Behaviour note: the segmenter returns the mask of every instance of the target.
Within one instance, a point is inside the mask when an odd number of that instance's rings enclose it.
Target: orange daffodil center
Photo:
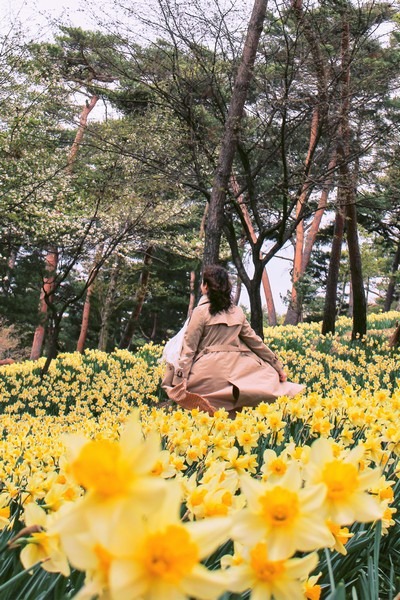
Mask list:
[[[270,583],[280,578],[285,570],[285,560],[273,561],[267,559],[267,548],[265,542],[259,542],[250,552],[250,565],[259,580]]]
[[[354,465],[337,460],[333,460],[325,465],[322,471],[322,480],[326,485],[328,490],[327,494],[327,498],[332,501],[341,501],[346,500],[357,490],[359,483],[358,470]]]
[[[299,513],[299,502],[298,495],[280,486],[276,486],[273,490],[265,492],[260,498],[259,500],[262,507],[262,515],[271,527],[285,527],[292,524],[296,519]]]
[[[326,487],[321,483],[304,488],[300,467],[297,463],[293,462],[288,465],[286,473],[279,479],[279,485],[274,483],[258,481],[246,475],[241,477],[241,487],[244,494],[247,498],[247,507],[242,511],[234,515],[232,536],[235,540],[246,545],[251,545],[268,541],[268,551],[270,560],[277,561],[286,559],[293,555],[297,550],[305,552],[319,548],[328,547],[334,545],[334,538],[326,524],[322,508],[326,497]]]
[[[99,440],[89,442],[83,446],[78,456],[71,466],[72,472],[77,482],[87,490],[92,490],[105,497],[109,497],[127,493],[132,482],[132,469],[128,462],[123,458],[120,445],[118,443],[107,440]]]
[[[381,474],[380,469],[373,469],[365,465],[361,468],[364,458],[364,449],[359,445],[346,453],[337,451],[337,444],[331,439],[320,438],[314,442],[311,448],[310,460],[306,467],[306,485],[313,484],[323,484],[326,489],[326,500],[325,505],[326,517],[339,525],[348,525],[355,521],[368,522],[382,518],[383,511],[378,498],[369,492],[378,486]]]
[[[108,580],[108,577],[113,558],[113,556],[105,547],[98,543],[94,545],[93,551],[98,561],[98,567],[101,572],[106,580]]]
[[[138,559],[142,562],[149,577],[161,578],[171,583],[177,583],[187,574],[188,574],[199,561],[199,553],[197,545],[192,542],[188,532],[181,525],[170,525],[162,532],[157,532],[147,537],[142,547],[140,555]]]

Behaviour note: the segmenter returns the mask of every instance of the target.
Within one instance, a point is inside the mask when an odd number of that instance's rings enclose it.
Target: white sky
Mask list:
[[[89,4],[81,0],[0,0],[0,32],[4,30],[17,20],[21,23],[29,38],[39,41],[51,38],[51,34],[55,29],[56,22],[86,28],[95,28],[95,20],[91,18]],[[282,260],[278,258],[273,258],[268,265],[267,270],[270,278],[277,314],[285,314],[286,308],[282,301],[281,296],[285,296],[290,288],[290,271],[292,264],[289,260]],[[100,4],[98,0],[92,6],[98,6],[98,13],[104,19],[111,4],[104,0]],[[282,249],[279,254],[287,259],[292,256],[292,249],[290,244],[286,249]],[[248,306],[248,296],[244,289],[241,298],[242,303]],[[245,4],[252,4],[252,0],[241,0]]]

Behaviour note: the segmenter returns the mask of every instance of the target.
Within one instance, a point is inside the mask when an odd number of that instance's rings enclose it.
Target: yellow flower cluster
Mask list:
[[[249,442],[238,422],[253,421],[254,431],[258,419],[267,420],[265,414],[249,414],[232,422],[222,410],[214,419],[194,411],[190,414],[177,413],[169,452],[160,450],[160,438],[152,424],[156,415],[158,430],[168,417],[172,425],[174,416],[143,409],[140,422],[138,411],[126,419],[121,436],[87,438],[77,433],[64,437],[68,451],[53,482],[59,492],[26,496],[25,523],[28,528],[39,524],[40,530],[32,533],[21,553],[21,559],[26,569],[42,559],[45,570],[69,574],[69,565],[86,573],[86,583],[77,598],[143,599],[185,598],[216,599],[225,591],[242,592],[251,588],[251,598],[307,598],[308,574],[318,565],[317,549],[330,548],[346,553],[343,543],[349,526],[356,521],[369,522],[381,519],[393,498],[388,492],[391,483],[383,477],[381,469],[368,467],[367,448],[360,445],[349,451],[344,443],[321,437],[307,447],[296,447],[291,441],[279,456],[265,449],[261,480],[252,476],[257,464],[256,457],[243,448]],[[221,557],[222,569],[207,569],[203,561],[231,539],[235,542],[235,552]],[[181,472],[194,458],[187,453],[196,442],[205,452],[197,457],[198,469],[189,477]],[[298,551],[312,553],[300,558],[293,558]],[[187,444],[177,435],[179,428]],[[224,443],[217,432],[224,433]],[[182,504],[186,510],[181,517]]]
[[[76,598],[153,599],[217,598],[225,591],[241,593],[250,588],[252,600],[320,598],[319,574],[308,576],[320,565],[319,549],[345,555],[357,523],[382,522],[382,534],[389,536],[395,523],[400,449],[398,418],[400,405],[399,360],[383,346],[348,347],[353,371],[347,374],[349,362],[340,357],[345,351],[344,337],[332,340],[329,355],[319,349],[314,325],[266,331],[277,338],[268,342],[274,349],[281,342],[280,354],[288,363],[292,375],[303,370],[302,381],[309,382],[306,393],[242,411],[233,421],[223,409],[211,417],[203,412],[157,407],[157,388],[163,367],[158,361],[162,349],[149,345],[146,357],[119,350],[109,355],[95,351],[60,356],[42,382],[35,363],[14,364],[0,370],[3,399],[0,446],[1,454],[0,528],[12,527],[15,502],[24,507],[25,535],[20,538],[22,564],[28,569],[40,561],[45,570],[68,576],[71,567],[85,572],[87,580]],[[308,361],[294,349],[298,341],[307,349]],[[132,416],[132,403],[139,406]],[[322,363],[324,370],[315,375]]]
[[[17,414],[28,412],[36,416],[43,416],[47,414],[62,415],[72,410],[80,412],[82,416],[101,413],[105,408],[119,411],[122,405],[126,407],[152,401],[157,401],[156,395],[163,367],[158,361],[163,348],[149,344],[143,348],[141,353],[135,355],[126,350],[117,350],[109,354],[96,350],[86,350],[83,355],[77,352],[60,354],[51,364],[48,373],[42,378],[40,372],[46,360],[43,358],[35,362],[16,363],[0,369],[0,413]],[[154,367],[150,368],[148,361],[142,355],[153,356]]]

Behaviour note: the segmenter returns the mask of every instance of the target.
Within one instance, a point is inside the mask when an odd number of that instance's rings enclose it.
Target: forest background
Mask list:
[[[20,13],[2,30],[0,48],[0,204],[1,358],[54,357],[59,350],[135,348],[147,341],[161,342],[179,328],[196,301],[202,264],[219,260],[231,270],[237,303],[246,291],[252,326],[261,334],[264,322],[295,324],[304,320],[322,320],[323,333],[334,332],[337,314],[353,315],[353,338],[366,333],[366,312],[399,308],[400,214],[398,146],[399,132],[399,17],[396,3],[331,1],[325,2],[238,2],[197,0],[189,4],[170,0],[125,5],[116,0],[100,8],[85,2],[83,15],[91,24],[85,29],[57,20],[33,34]],[[278,316],[268,275],[271,261],[291,247],[291,287],[286,299],[286,315]]]

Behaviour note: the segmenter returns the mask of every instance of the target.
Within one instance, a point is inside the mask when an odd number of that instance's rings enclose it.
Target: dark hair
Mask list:
[[[209,311],[213,316],[219,312],[228,310],[233,305],[231,297],[232,287],[229,278],[228,272],[223,267],[216,265],[208,265],[204,267],[203,274],[203,283],[208,285],[207,295],[210,302]]]

